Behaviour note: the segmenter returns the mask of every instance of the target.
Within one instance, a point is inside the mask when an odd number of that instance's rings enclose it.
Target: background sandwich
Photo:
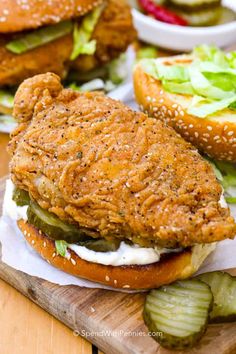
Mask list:
[[[0,82],[0,113],[7,114],[12,112],[13,97],[16,87],[25,79],[34,75],[51,71],[63,78],[68,80],[67,85],[73,83],[78,85],[93,78],[102,77],[106,79],[111,79],[110,86],[118,83],[120,79],[116,73],[109,73],[112,69],[106,65],[126,51],[128,45],[132,43],[136,36],[129,7],[125,1],[109,0],[78,0],[74,1],[64,0],[59,2],[54,0],[41,2],[33,0],[25,2],[9,0],[0,3],[0,59],[1,63]]]
[[[171,126],[188,141],[195,145],[200,151],[209,156],[218,160],[222,160],[236,162],[236,126],[235,122],[236,112],[236,52],[225,53],[214,47],[202,46],[195,49],[193,53],[189,55],[182,55],[173,57],[144,60],[137,65],[134,74],[134,86],[136,98],[142,109],[150,115],[156,118],[164,121]]]

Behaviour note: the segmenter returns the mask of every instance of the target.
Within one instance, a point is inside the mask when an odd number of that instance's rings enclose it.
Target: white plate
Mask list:
[[[144,41],[160,47],[177,51],[191,51],[194,46],[201,44],[214,44],[223,48],[231,45],[236,42],[236,21],[209,27],[186,27],[167,24],[156,20],[143,14],[134,8],[132,11],[134,20],[134,23],[139,35],[139,38]],[[224,5],[235,10],[236,0],[226,0]]]

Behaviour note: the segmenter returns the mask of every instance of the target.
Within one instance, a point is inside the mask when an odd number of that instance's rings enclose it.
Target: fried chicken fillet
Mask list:
[[[60,218],[81,227],[94,230],[101,236],[108,239],[115,238],[127,239],[137,244],[147,246],[184,247],[199,243],[209,243],[227,238],[234,238],[236,226],[228,208],[223,208],[219,202],[222,190],[209,163],[204,160],[193,146],[182,139],[174,130],[163,123],[144,114],[133,111],[120,102],[111,99],[97,93],[79,93],[62,87],[59,77],[51,73],[41,74],[25,81],[19,88],[15,98],[14,115],[20,124],[12,134],[9,148],[12,158],[10,165],[11,176],[15,185],[29,192],[31,197],[44,208],[55,214]]]
[[[11,85],[17,85],[27,78],[34,75],[51,71],[57,74],[64,79],[70,67],[80,71],[88,71],[104,64],[117,57],[127,49],[128,45],[132,43],[136,37],[136,32],[133,26],[130,9],[125,0],[92,1],[82,0],[72,2],[67,0],[60,1],[58,6],[57,1],[46,1],[39,10],[38,2],[34,0],[28,0],[27,8],[18,2],[8,0],[7,3],[0,4],[0,60],[1,64],[0,81],[0,86]],[[72,18],[78,18],[78,23],[81,23],[81,16],[90,11],[97,5],[104,3],[105,7],[101,16],[98,21],[92,36],[97,42],[95,55],[81,55],[74,61],[70,61],[73,45],[73,37],[72,33],[21,54],[14,54],[6,48],[6,44],[23,30],[28,30],[44,25],[52,24],[64,20]],[[9,12],[8,15],[4,15],[4,9]],[[64,10],[59,11],[63,6]]]

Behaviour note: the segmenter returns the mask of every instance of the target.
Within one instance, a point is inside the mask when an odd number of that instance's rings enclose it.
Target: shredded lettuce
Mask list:
[[[105,6],[101,5],[94,9],[92,12],[85,16],[80,25],[77,22],[74,26],[73,37],[74,43],[72,52],[70,58],[71,60],[75,60],[79,55],[83,54],[92,55],[95,53],[96,49],[96,40],[90,40],[92,36],[92,34]]]
[[[192,101],[187,110],[189,114],[195,115],[201,119],[227,108],[232,110],[236,109],[236,52],[225,53],[216,47],[204,45],[195,48],[191,56],[192,60],[190,64],[186,65],[182,64],[171,65],[165,65],[161,59],[145,59],[141,61],[141,65],[144,71],[155,78],[162,81],[163,86],[165,90],[172,93],[181,94],[192,96]]]
[[[187,82],[177,83],[171,81],[163,80],[162,82],[163,86],[166,91],[174,91],[175,93],[189,95],[194,95],[194,91],[192,87],[191,83]]]
[[[158,55],[158,51],[156,47],[150,46],[145,46],[141,48],[137,51],[137,60],[140,60],[146,58],[157,58]]]
[[[62,240],[56,240],[55,243],[56,250],[57,254],[63,256],[61,257],[65,257],[67,252],[68,244],[66,241]]]
[[[126,64],[126,54],[122,53],[119,58],[115,59],[108,64],[108,72],[109,80],[112,81],[113,84],[118,85],[122,83],[124,81],[128,74]]]
[[[90,91],[103,90],[105,86],[104,81],[100,79],[95,79],[90,81],[89,81],[86,83],[79,86],[75,83],[70,84],[69,87],[74,90],[77,91],[86,92]]]
[[[16,122],[12,116],[10,115],[0,115],[0,124],[8,124],[12,125],[16,123]]]
[[[69,21],[64,21],[57,24],[41,28],[33,31],[22,36],[21,37],[11,41],[5,47],[10,51],[16,54],[21,54],[48,43],[57,39],[71,32],[72,32],[73,26],[72,22],[68,20]]]
[[[14,96],[9,93],[8,92],[4,90],[0,90],[0,106],[3,106],[9,108],[13,108]]]
[[[207,158],[208,162],[212,165],[213,169],[218,180],[221,184],[224,190],[224,192],[225,198],[227,202],[232,204],[236,204],[236,167],[234,164],[226,162],[218,161],[214,161]]]

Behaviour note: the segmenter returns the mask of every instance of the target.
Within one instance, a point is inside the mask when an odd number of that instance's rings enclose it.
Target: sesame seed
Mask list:
[[[55,258],[56,254],[55,251],[52,255],[52,258]]]
[[[128,285],[124,285],[123,288],[130,288],[130,286]]]
[[[35,244],[35,240],[32,240],[31,243],[33,246]]]
[[[212,131],[212,127],[211,126],[207,126],[207,129],[210,131]]]
[[[194,133],[194,134],[197,139],[199,137],[199,133],[197,132]]]
[[[162,103],[164,102],[164,99],[160,99],[159,102]]]
[[[76,261],[72,258],[70,260],[73,265],[75,266],[76,265]]]
[[[117,285],[117,280],[114,280],[114,284]]]
[[[90,309],[93,314],[95,312],[95,308],[91,306]]]
[[[235,133],[233,131],[229,131],[227,135],[230,136],[231,136]]]
[[[229,128],[227,127],[229,126],[225,125],[223,130],[225,131]]]
[[[110,280],[109,276],[106,275],[105,279],[107,282],[110,281]]]
[[[44,240],[43,247],[46,247],[46,242]]]
[[[190,129],[193,128],[193,124],[189,124],[189,127]]]

